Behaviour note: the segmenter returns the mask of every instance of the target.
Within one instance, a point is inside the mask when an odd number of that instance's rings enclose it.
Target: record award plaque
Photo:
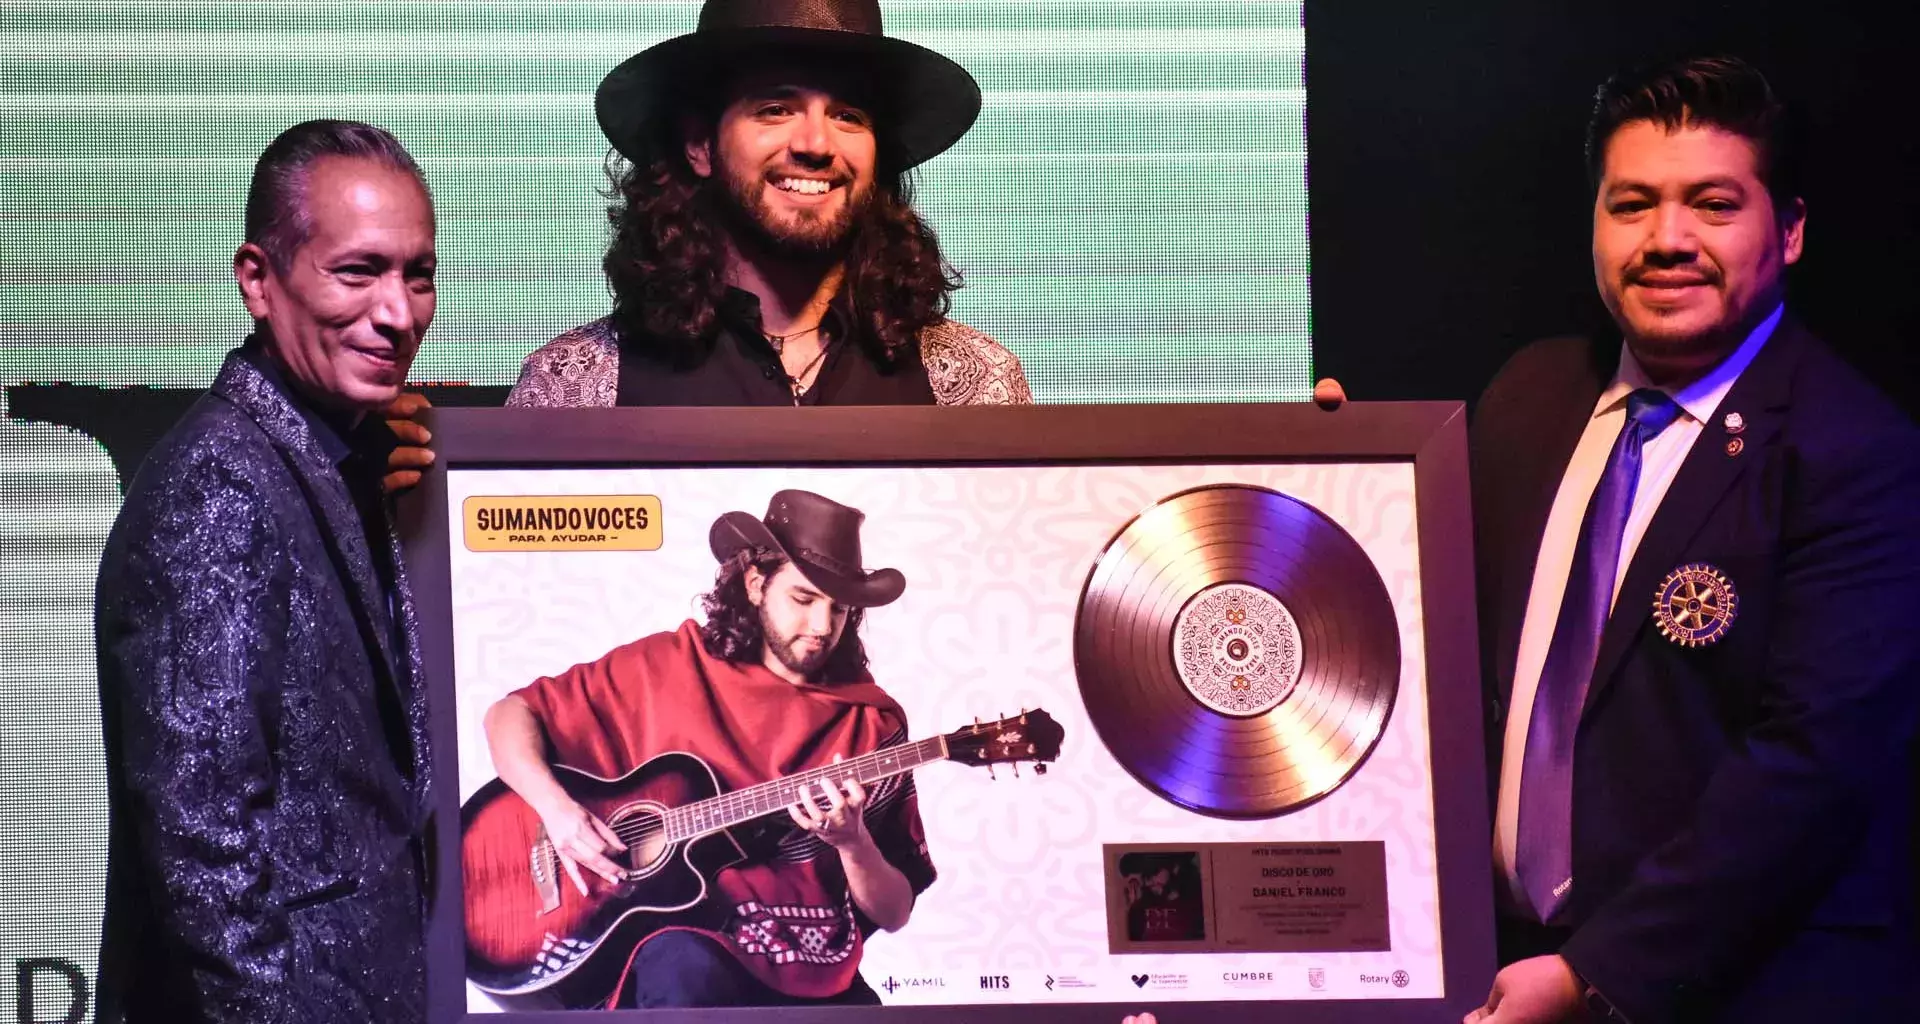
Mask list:
[[[1492,974],[1491,898],[1462,407],[1452,404],[879,409],[436,410],[431,421],[439,461],[401,511],[433,690],[439,795],[431,986],[436,1020],[704,1019],[776,1004],[803,1016],[954,1020],[1111,1021],[1146,1007],[1175,1022],[1206,1011],[1275,1022],[1455,1020],[1482,1001]]]

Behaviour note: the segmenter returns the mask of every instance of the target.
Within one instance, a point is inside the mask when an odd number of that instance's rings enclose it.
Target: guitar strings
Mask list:
[[[645,821],[628,823],[624,828],[615,826],[614,830],[626,843],[630,832],[635,839],[643,839],[672,827],[671,817],[677,812],[683,820],[691,808],[710,802],[715,803],[720,817],[729,817],[748,810],[758,811],[753,816],[771,814],[790,806],[797,801],[784,801],[762,809],[757,804],[764,794],[777,792],[782,785],[790,785],[799,790],[835,775],[837,771],[852,769],[852,777],[857,777],[862,770],[889,759],[885,753],[899,748],[886,748],[858,758],[808,770],[782,780],[724,794],[686,807],[669,809],[668,813],[650,815]],[[821,797],[811,796],[816,808],[825,812],[832,806]]]
[[[610,826],[623,843],[630,847],[664,831],[672,832],[672,817],[676,812],[684,819],[689,808],[712,802],[723,819],[749,810],[757,811],[749,817],[760,817],[790,806],[793,802],[784,802],[762,809],[757,805],[761,794],[778,792],[780,787],[790,785],[798,790],[848,771],[856,779],[865,768],[875,767],[890,760],[897,762],[898,770],[868,781],[877,781],[928,762],[922,759],[907,765],[901,754],[908,751],[921,759],[938,749],[938,737],[911,744],[882,748],[856,758],[810,769],[778,781],[761,784],[718,796],[686,807],[669,809],[666,814],[648,814],[645,820]],[[832,807],[821,797],[810,796],[818,810],[827,811]]]

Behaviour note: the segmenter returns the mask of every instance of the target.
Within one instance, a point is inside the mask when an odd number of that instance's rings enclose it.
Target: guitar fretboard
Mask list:
[[[883,748],[866,754],[666,811],[665,818],[668,841],[691,839],[780,811],[804,799],[820,800],[818,784],[826,779],[839,783],[856,778],[864,785],[908,772],[921,765],[946,758],[943,737],[932,737],[918,742]]]

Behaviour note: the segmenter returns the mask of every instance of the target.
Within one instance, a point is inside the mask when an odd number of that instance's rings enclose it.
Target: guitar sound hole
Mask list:
[[[645,809],[633,809],[618,813],[609,821],[609,825],[628,847],[625,857],[626,865],[631,871],[646,873],[666,857],[669,844],[661,815]]]

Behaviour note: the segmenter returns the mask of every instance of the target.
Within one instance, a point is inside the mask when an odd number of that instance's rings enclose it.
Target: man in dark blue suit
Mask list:
[[[1801,255],[1806,211],[1795,185],[1785,115],[1763,77],[1740,61],[1702,58],[1615,78],[1600,90],[1587,149],[1596,186],[1593,246],[1596,280],[1625,344],[1551,340],[1524,349],[1503,370],[1476,408],[1473,459],[1484,641],[1497,728],[1496,852],[1503,963],[1486,1006],[1467,1017],[1499,1024],[1605,1019],[1647,1024],[1687,1021],[1886,1021],[1910,1019],[1920,1005],[1910,900],[1910,749],[1920,691],[1920,431],[1784,310],[1784,269]]]
[[[434,311],[434,216],[420,168],[390,134],[366,124],[318,120],[291,127],[266,149],[255,168],[234,273],[256,331],[223,365],[209,390],[144,461],[107,543],[96,593],[96,632],[111,811],[108,888],[98,1019],[104,1022],[321,1022],[397,1024],[424,1020],[425,837],[430,763],[423,682],[408,582],[381,498],[380,479],[392,441],[376,411],[396,396]]]

